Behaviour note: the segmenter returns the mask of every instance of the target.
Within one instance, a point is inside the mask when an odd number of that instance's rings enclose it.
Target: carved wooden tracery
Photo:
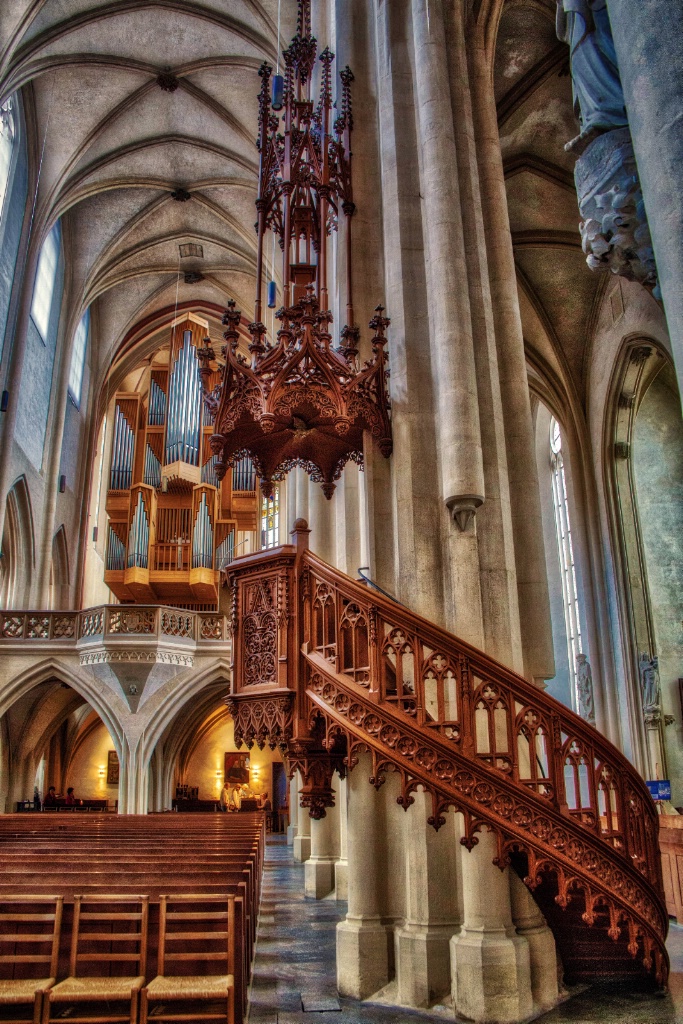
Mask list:
[[[289,771],[300,771],[302,804],[317,818],[334,802],[333,774],[354,768],[362,749],[372,754],[371,783],[379,789],[389,771],[397,772],[401,782],[400,805],[409,807],[418,786],[432,795],[431,825],[439,829],[449,808],[456,808],[464,818],[463,844],[472,848],[482,827],[492,830],[497,838],[497,864],[513,864],[530,888],[550,896],[553,907],[569,907],[581,926],[603,927],[626,957],[634,956],[661,981],[668,971],[664,943],[667,921],[663,898],[655,808],[640,777],[626,759],[589,724],[511,671],[437,627],[326,565],[306,550],[307,529],[300,521],[294,529],[298,544],[233,562],[237,615],[234,654],[237,667],[251,640],[240,619],[252,607],[244,598],[269,578],[274,603],[284,588],[291,596],[285,627],[278,630],[278,685],[292,691],[291,729],[286,729]],[[259,737],[256,710],[240,735]],[[243,671],[235,669],[235,689],[249,700]]]

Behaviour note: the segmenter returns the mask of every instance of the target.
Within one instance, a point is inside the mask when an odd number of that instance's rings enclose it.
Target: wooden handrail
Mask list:
[[[309,713],[325,719],[327,750],[340,735],[346,740],[346,760],[352,765],[357,748],[370,749],[376,785],[389,765],[402,775],[402,805],[412,803],[411,792],[420,784],[432,794],[433,812],[430,822],[438,828],[449,805],[465,814],[464,844],[472,846],[483,824],[498,835],[498,860],[502,867],[516,851],[527,855],[527,884],[533,889],[547,869],[557,875],[559,905],[567,905],[574,889],[584,892],[586,924],[594,923],[598,905],[609,909],[609,935],[618,939],[621,919],[628,925],[629,951],[664,980],[668,968],[664,943],[667,927],[658,844],[658,816],[644,781],[618,749],[575,713],[510,669],[402,605],[352,579],[305,550],[301,559],[302,649]]]

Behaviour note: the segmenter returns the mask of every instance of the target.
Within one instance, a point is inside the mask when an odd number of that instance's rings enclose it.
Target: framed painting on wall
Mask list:
[[[118,756],[115,750],[108,750],[107,773],[107,785],[114,785],[118,786],[119,782],[119,772],[120,770]]]
[[[224,757],[224,778],[225,782],[235,784],[249,784],[250,778],[250,758],[249,754],[230,752],[225,752]]]

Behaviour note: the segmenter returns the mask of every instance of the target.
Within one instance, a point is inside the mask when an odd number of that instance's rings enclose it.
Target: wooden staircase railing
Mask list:
[[[471,849],[483,827],[497,836],[497,865],[516,869],[534,894],[555,935],[567,976],[580,981],[628,976],[663,986],[669,965],[664,944],[667,928],[658,843],[658,815],[644,782],[623,755],[591,726],[543,691],[453,635],[324,563],[308,551],[306,523],[295,524],[296,544],[240,559],[231,564],[234,677],[228,704],[234,717],[237,743],[281,745],[292,772],[299,768],[303,781],[300,801],[318,818],[333,804],[332,774],[354,768],[360,749],[372,753],[372,784],[380,788],[388,770],[400,773],[400,804],[407,809],[419,785],[432,795],[430,824],[439,829],[450,806],[464,816],[463,844]]]

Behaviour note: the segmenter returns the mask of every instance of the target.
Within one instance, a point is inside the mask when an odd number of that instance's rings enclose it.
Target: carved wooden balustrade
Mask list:
[[[228,699],[238,743],[278,745],[286,752],[291,770],[302,774],[302,803],[317,818],[333,803],[332,774],[354,768],[359,750],[368,750],[372,757],[371,783],[379,789],[389,770],[400,774],[400,804],[407,809],[419,785],[432,795],[430,823],[438,830],[451,806],[464,816],[462,843],[471,850],[482,827],[497,835],[497,865],[512,864],[536,896],[557,939],[564,919],[572,941],[560,944],[566,970],[580,978],[641,972],[663,984],[669,968],[664,943],[667,926],[660,867],[657,812],[643,780],[619,751],[586,722],[534,685],[444,630],[324,563],[307,550],[307,529],[301,520],[295,525],[296,544],[237,560],[232,566],[233,692]],[[584,935],[592,925],[593,943],[610,935],[611,967],[606,972],[602,948],[585,951]]]

